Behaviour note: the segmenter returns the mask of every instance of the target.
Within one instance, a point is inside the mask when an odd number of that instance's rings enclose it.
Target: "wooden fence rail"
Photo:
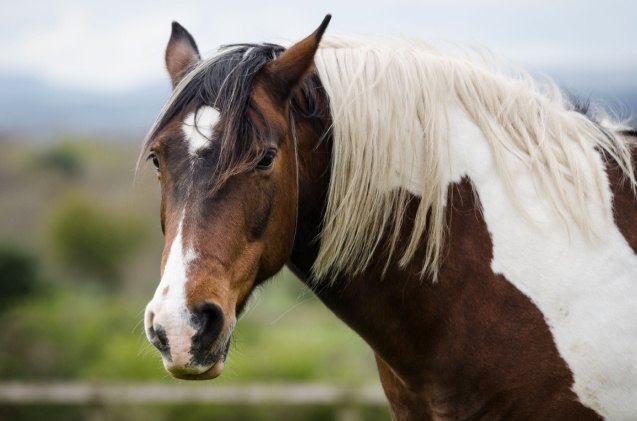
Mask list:
[[[343,387],[326,384],[274,384],[216,385],[200,383],[109,383],[63,382],[39,383],[13,382],[0,382],[0,404],[54,403],[59,404],[119,404],[188,403],[231,404],[314,405],[346,406],[351,405],[386,405],[386,399],[381,389],[376,386],[354,387]]]
[[[258,384],[234,385],[195,383],[111,383],[65,382],[28,383],[24,382],[0,382],[0,405],[58,404],[85,405],[98,407],[89,419],[99,421],[104,419],[99,407],[111,405],[134,404],[186,404],[190,403],[228,405],[327,405],[336,408],[335,419],[338,421],[363,421],[361,406],[387,406],[386,399],[379,386],[352,387],[344,387],[326,384]]]

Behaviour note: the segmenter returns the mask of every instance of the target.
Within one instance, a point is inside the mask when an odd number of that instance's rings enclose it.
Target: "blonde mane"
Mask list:
[[[500,176],[514,199],[515,193],[511,181],[514,175],[507,165],[505,157],[513,156],[532,170],[539,191],[548,197],[552,207],[561,217],[570,219],[585,232],[591,232],[590,216],[586,204],[588,200],[602,200],[602,180],[596,171],[590,171],[600,162],[596,150],[608,154],[619,166],[634,188],[635,181],[629,145],[608,128],[595,123],[580,113],[552,82],[535,82],[525,71],[512,69],[483,54],[450,54],[420,41],[398,40],[383,42],[325,37],[315,57],[317,71],[329,99],[332,122],[333,148],[331,178],[318,258],[313,267],[316,280],[331,279],[337,274],[356,275],[368,266],[384,235],[389,234],[387,266],[395,252],[401,252],[399,264],[404,267],[414,256],[426,235],[426,251],[421,274],[436,279],[441,261],[445,232],[446,178],[441,159],[447,140],[449,111],[459,108],[479,127],[489,144]],[[419,183],[412,183],[420,200],[410,237],[404,249],[396,250],[406,207],[411,199],[410,191],[403,188],[416,175]],[[415,159],[411,152],[417,146],[425,150],[418,174],[396,173],[396,164]],[[594,173],[596,190],[591,192],[584,181]],[[574,191],[576,202],[564,198],[573,197]]]

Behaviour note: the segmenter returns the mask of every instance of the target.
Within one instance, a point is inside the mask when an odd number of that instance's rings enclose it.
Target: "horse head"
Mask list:
[[[313,57],[329,21],[329,15],[314,33],[286,50],[270,45],[239,46],[208,60],[201,59],[193,37],[175,22],[164,59],[173,85],[173,93],[147,139],[144,154],[154,163],[161,186],[161,221],[165,239],[161,263],[161,281],[145,312],[145,328],[148,339],[161,352],[165,368],[175,377],[186,379],[212,379],[222,372],[236,320],[254,288],[280,270],[289,257],[293,245],[297,215],[298,167],[294,129],[290,122],[289,99],[313,66]],[[270,57],[257,50],[270,48]]]

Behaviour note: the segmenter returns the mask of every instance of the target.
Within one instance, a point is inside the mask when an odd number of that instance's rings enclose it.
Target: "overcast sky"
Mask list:
[[[3,0],[0,6],[0,73],[32,75],[60,85],[103,91],[125,90],[166,80],[163,68],[163,53],[170,31],[170,22],[175,19],[191,31],[204,55],[211,54],[219,44],[247,41],[287,42],[299,39],[314,30],[326,13],[332,13],[333,18],[328,31],[338,34],[399,34],[487,46],[496,53],[535,70],[554,75],[561,84],[611,90],[637,89],[637,0],[594,1],[588,0],[436,0],[350,1],[248,0],[204,1],[112,0],[100,2],[81,0]]]

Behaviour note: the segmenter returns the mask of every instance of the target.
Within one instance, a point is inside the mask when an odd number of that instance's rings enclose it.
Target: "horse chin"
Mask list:
[[[195,369],[185,370],[179,370],[171,371],[170,369],[166,369],[171,373],[171,375],[175,378],[183,380],[208,380],[213,379],[219,376],[222,372],[225,366],[224,360],[219,360],[207,369],[203,368],[203,371],[199,372]]]

